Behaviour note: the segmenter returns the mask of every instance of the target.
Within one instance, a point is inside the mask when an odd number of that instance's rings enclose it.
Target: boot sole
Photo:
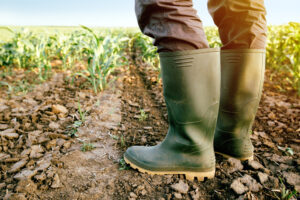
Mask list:
[[[137,169],[138,171],[142,173],[146,173],[152,175],[168,175],[183,174],[187,180],[193,181],[195,178],[199,181],[204,181],[207,177],[207,179],[211,179],[214,178],[215,174],[215,170],[214,170],[207,172],[198,172],[180,171],[153,171],[144,169],[140,167],[139,167],[131,162],[124,156],[124,159],[126,163],[130,165],[133,169]]]
[[[254,160],[254,156],[253,155],[246,157],[235,157],[225,154],[219,152],[215,152],[215,153],[220,155],[224,157],[225,158],[233,158],[243,161],[249,160],[248,161]]]

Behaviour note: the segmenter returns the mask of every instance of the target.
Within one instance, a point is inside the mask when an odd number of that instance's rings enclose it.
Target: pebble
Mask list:
[[[43,174],[35,175],[34,177],[36,180],[41,181],[45,180],[46,178],[46,177],[45,173],[41,173]]]
[[[41,145],[34,145],[30,147],[32,148],[31,149],[30,158],[39,158],[43,156],[43,154],[42,154],[44,151]]]
[[[6,184],[4,183],[0,183],[0,190],[6,186]]]
[[[131,192],[129,193],[131,194],[129,194],[131,198],[137,198],[137,195],[135,193]]]
[[[20,136],[16,133],[14,133],[8,132],[10,133],[0,132],[0,137],[4,137],[8,139],[16,139]]]
[[[232,188],[233,190],[236,194],[242,194],[248,191],[249,190],[248,187],[244,186],[240,181],[239,179],[235,179],[231,185],[230,186],[231,190]]]
[[[37,170],[31,170],[25,169],[23,170],[14,176],[14,180],[15,179],[20,181],[21,180],[26,180],[31,179],[31,177],[35,176],[37,172]]]
[[[236,194],[242,194],[248,191],[257,192],[262,189],[262,185],[258,183],[257,182],[255,179],[250,176],[250,175],[247,174],[243,176],[243,177],[235,179],[233,182],[230,187],[233,189]]]
[[[11,166],[10,170],[7,172],[12,173],[17,172],[23,167],[27,164],[27,160],[25,159],[23,159],[19,161],[18,162]]]
[[[0,130],[3,130],[8,128],[9,126],[6,124],[0,124]]]
[[[181,180],[180,179],[179,183],[178,183],[171,185],[171,188],[175,190],[176,191],[181,192],[179,193],[186,194],[188,192],[189,188],[188,184],[187,184]]]
[[[233,173],[233,172],[242,170],[244,166],[242,165],[241,161],[233,158],[229,158],[227,161],[229,162],[230,166],[228,169],[228,173]]]
[[[53,184],[52,182],[51,188],[57,188],[61,187],[60,179],[59,178],[58,174],[55,174],[53,180]]]
[[[258,162],[254,160],[250,160],[252,161],[248,161],[248,165],[253,169],[256,170],[265,168],[264,167],[264,166]]]
[[[142,194],[143,196],[147,194],[147,192],[144,188],[141,192],[141,196]]]
[[[174,193],[175,200],[176,199],[182,199],[182,195],[179,193]]]
[[[0,162],[8,158],[10,158],[10,155],[5,153],[0,153]]]
[[[60,125],[58,123],[54,122],[50,122],[49,127],[50,128],[54,130],[61,128],[60,127]]]
[[[63,113],[67,113],[68,112],[67,108],[61,105],[57,104],[58,105],[53,105],[52,108],[52,112],[56,114]]]
[[[266,182],[268,179],[268,174],[260,172],[258,172],[258,177],[260,181],[261,184],[262,182],[262,184]]]
[[[50,160],[43,160],[45,159],[41,160],[37,162],[37,166],[36,170],[41,171],[43,171],[48,168],[51,164]]]

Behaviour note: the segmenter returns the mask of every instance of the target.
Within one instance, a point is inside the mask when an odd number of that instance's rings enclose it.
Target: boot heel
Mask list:
[[[192,181],[196,178],[199,181],[204,181],[206,179],[210,179],[214,178],[215,174],[215,170],[208,172],[189,172],[185,173],[185,175],[186,179]]]

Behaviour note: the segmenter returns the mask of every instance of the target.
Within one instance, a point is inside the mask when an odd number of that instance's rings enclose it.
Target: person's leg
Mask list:
[[[250,139],[250,134],[252,126],[258,107],[262,91],[264,77],[265,61],[266,32],[267,30],[265,16],[266,13],[263,0],[208,0],[208,8],[218,28],[223,45],[221,52],[221,93],[219,113],[218,118],[214,141],[214,146],[215,152],[227,157],[233,157],[242,160],[253,159],[253,146]]]
[[[209,47],[202,25],[202,23],[198,16],[197,17],[196,11],[193,7],[193,3],[192,0],[184,0],[186,1],[178,0],[135,0],[135,9],[138,22],[139,26],[141,30],[144,34],[154,38],[154,45],[158,47],[158,52],[163,52],[167,51],[172,52],[174,51],[189,50],[207,48]]]
[[[221,49],[265,49],[267,36],[266,35],[267,31],[266,20],[266,10],[264,4],[264,0],[208,0],[208,9],[215,23],[218,28],[220,37],[223,45]]]
[[[124,155],[125,162],[142,172],[146,172],[152,174],[184,174],[186,178],[192,180],[196,177],[200,180],[204,180],[205,177],[209,178],[213,178],[215,173],[215,158],[213,146],[213,142],[219,106],[220,90],[220,53],[219,49],[213,49],[209,48],[202,28],[201,22],[198,18],[190,0],[183,1],[169,0],[137,0],[136,5],[137,15],[142,31],[155,39],[155,43],[158,47],[160,59],[162,75],[164,96],[167,107],[169,122],[169,128],[166,138],[159,144],[152,147],[138,146],[134,146],[127,149]]]

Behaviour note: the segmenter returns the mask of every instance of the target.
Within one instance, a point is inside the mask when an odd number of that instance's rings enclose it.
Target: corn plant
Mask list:
[[[104,89],[107,85],[109,76],[116,67],[120,65],[119,60],[121,58],[120,54],[121,54],[120,50],[116,44],[119,42],[117,37],[112,37],[108,35],[106,36],[99,36],[91,29],[85,26],[80,26],[85,30],[89,32],[93,37],[90,46],[86,47],[86,49],[90,56],[89,55],[88,61],[88,65],[87,69],[80,72],[75,73],[75,75],[81,76],[88,80],[92,86],[95,93]]]
[[[298,95],[300,95],[300,23],[289,23],[288,25],[276,26],[269,26],[268,40],[267,51],[267,57],[266,61],[269,68],[275,70],[275,73],[279,73],[282,71],[288,72],[292,78],[286,77],[285,81],[288,81],[292,86],[294,88],[298,91]]]

